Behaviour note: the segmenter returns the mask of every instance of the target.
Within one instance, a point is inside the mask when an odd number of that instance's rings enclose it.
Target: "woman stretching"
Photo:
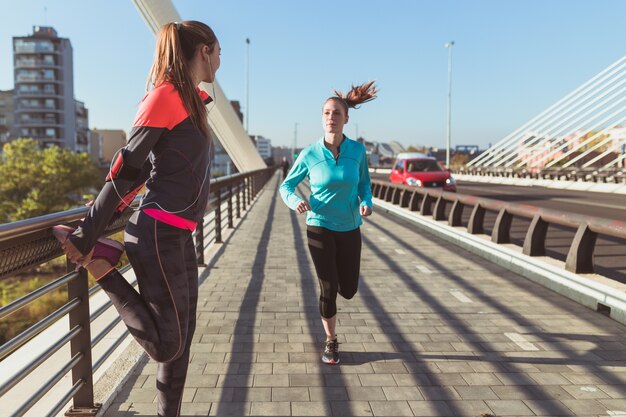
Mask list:
[[[154,61],[147,81],[151,88],[140,104],[127,144],[119,153],[111,166],[106,182],[80,227],[76,231],[64,226],[54,226],[53,231],[71,261],[88,269],[109,297],[134,338],[158,364],[157,379],[158,402],[157,408],[159,417],[179,417],[188,364],[191,341],[195,330],[198,289],[198,270],[192,236],[198,222],[202,221],[209,194],[209,168],[211,147],[206,105],[212,99],[197,87],[202,81],[213,83],[220,64],[220,49],[218,40],[210,27],[200,22],[187,21],[165,24],[158,34]],[[146,190],[138,210],[131,216],[125,230],[124,245],[138,282],[138,293],[115,268],[124,249],[119,243],[100,237],[113,214],[126,208],[139,189],[145,185]]]
[[[281,196],[288,207],[300,213],[308,212],[306,217],[308,245],[318,278],[321,292],[319,302],[320,315],[326,336],[325,348],[321,358],[325,364],[339,364],[338,345],[336,333],[336,303],[337,293],[350,300],[357,292],[360,268],[361,238],[359,227],[362,223],[361,216],[368,216],[372,213],[371,186],[365,147],[360,143],[345,137],[343,129],[349,118],[348,109],[376,98],[376,89],[372,81],[351,89],[346,95],[336,91],[336,95],[327,99],[322,107],[322,122],[325,132],[324,137],[301,152],[280,188]],[[295,192],[297,185],[305,178],[309,179],[311,194],[308,202],[299,197]]]

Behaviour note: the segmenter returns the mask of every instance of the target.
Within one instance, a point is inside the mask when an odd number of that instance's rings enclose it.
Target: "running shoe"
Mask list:
[[[322,362],[328,364],[337,364],[341,361],[339,360],[338,347],[339,343],[336,338],[335,339],[326,341],[324,352],[321,358]]]

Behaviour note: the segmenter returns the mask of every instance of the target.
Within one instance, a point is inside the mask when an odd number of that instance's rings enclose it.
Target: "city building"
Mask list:
[[[219,141],[215,135],[213,131],[211,131],[212,135],[212,141],[214,146],[213,151],[213,157],[211,165],[211,177],[214,178],[222,176],[234,174],[238,172],[232,161],[230,157]]]
[[[126,145],[126,134],[123,130],[103,129],[93,129],[89,136],[89,152],[94,160],[98,161],[105,164],[110,164],[117,152]]]
[[[14,115],[13,117],[14,106],[13,102],[14,90],[0,90],[0,146],[8,141],[14,128]]]
[[[272,153],[271,140],[264,137],[260,135],[256,135],[254,139],[255,141],[256,147],[262,159],[266,161],[272,158]]]
[[[76,100],[75,99],[76,134],[76,139],[75,152],[89,152],[89,129],[88,110],[83,102]]]
[[[43,147],[53,145],[57,145],[77,150],[76,117],[77,107],[74,99],[73,80],[73,52],[69,39],[59,37],[53,27],[34,26],[32,35],[21,37],[13,37],[14,63],[14,137],[31,137],[39,141]]]

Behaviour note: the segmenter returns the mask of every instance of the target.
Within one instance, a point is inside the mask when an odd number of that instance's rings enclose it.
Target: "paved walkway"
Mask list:
[[[626,416],[626,327],[492,264],[386,217],[373,215],[364,225],[362,275],[358,295],[351,301],[339,301],[338,328],[342,365],[336,366],[321,365],[319,357],[323,335],[317,306],[318,286],[305,242],[304,218],[289,211],[279,198],[276,179],[270,182],[232,237],[200,288],[199,318],[184,399],[183,416],[373,416],[566,416]],[[107,413],[106,417],[155,416],[155,364],[146,362],[140,365]]]

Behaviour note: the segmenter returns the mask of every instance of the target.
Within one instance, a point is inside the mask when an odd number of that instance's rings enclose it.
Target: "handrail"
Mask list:
[[[72,399],[74,403],[74,411],[79,410],[82,416],[95,416],[99,407],[94,403],[92,375],[129,333],[117,339],[97,362],[92,366],[91,351],[120,320],[116,318],[91,340],[91,323],[110,306],[110,301],[90,315],[88,301],[90,296],[98,291],[99,286],[87,289],[87,275],[84,269],[74,272],[74,266],[68,264],[67,274],[0,308],[0,319],[5,319],[11,314],[52,291],[68,285],[68,299],[67,303],[41,320],[0,346],[0,358],[7,358],[54,323],[69,314],[70,330],[45,351],[20,368],[16,375],[2,375],[0,382],[0,395],[4,395],[66,344],[71,341],[71,360],[13,412],[12,416],[21,416],[50,391],[53,385],[52,381],[58,381],[71,370],[73,387],[54,406],[50,414],[59,412]],[[11,223],[0,224],[0,279],[13,276],[34,266],[64,255],[58,242],[52,233],[52,226],[63,223],[77,225],[88,211],[87,206]],[[273,174],[276,168],[272,167],[210,180],[210,196],[204,218],[193,234],[199,265],[204,264],[204,251],[212,243],[221,241],[223,214],[226,227],[233,228],[233,217],[239,218]],[[122,230],[133,211],[128,211],[114,219],[105,231],[106,236]],[[138,206],[139,198],[132,204]]]
[[[432,189],[424,189],[372,179],[372,192],[374,197],[405,207],[412,211],[418,211],[425,216],[432,216],[434,220],[447,220],[449,225],[457,227],[462,226],[461,220],[463,211],[466,206],[473,207],[466,229],[469,234],[484,234],[485,211],[497,212],[498,216],[491,234],[491,240],[495,243],[511,243],[510,234],[513,217],[519,217],[531,220],[531,225],[527,231],[523,246],[523,253],[529,256],[546,256],[545,245],[548,227],[553,224],[577,229],[576,234],[571,243],[565,264],[565,270],[576,273],[593,273],[595,244],[598,235],[609,236],[626,240],[626,222],[585,215],[572,214],[525,204],[513,203]],[[447,219],[445,213],[447,203],[453,203]]]

